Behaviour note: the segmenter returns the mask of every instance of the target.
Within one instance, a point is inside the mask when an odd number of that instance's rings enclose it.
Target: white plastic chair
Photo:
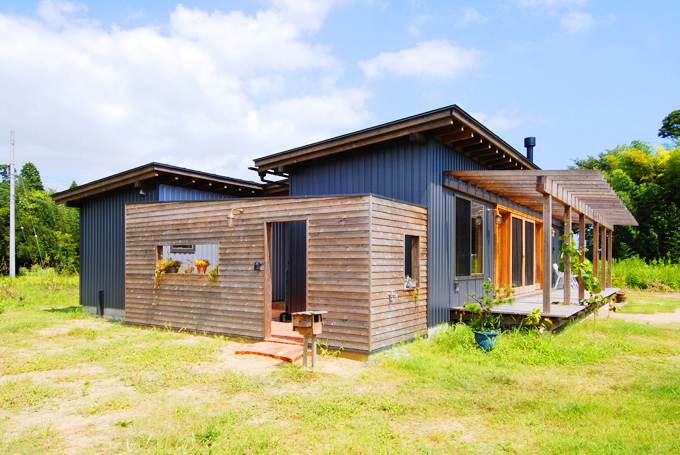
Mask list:
[[[557,279],[553,288],[554,289],[560,289],[564,287],[564,272],[560,272],[558,265],[554,263],[553,268],[557,276]],[[572,274],[570,278],[570,283],[572,288],[578,288],[578,281],[574,275]]]

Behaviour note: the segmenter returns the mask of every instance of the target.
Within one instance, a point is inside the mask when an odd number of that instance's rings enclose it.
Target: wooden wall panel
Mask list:
[[[402,203],[374,197],[371,201],[371,257],[372,261],[371,274],[371,315],[370,322],[371,338],[370,347],[374,351],[427,333],[427,209]],[[414,291],[404,289],[405,264],[405,235],[419,236],[419,261],[420,277],[415,277],[418,281],[418,301],[414,297]],[[394,292],[398,297],[390,303],[389,292]]]
[[[135,204],[128,205],[126,211],[126,322],[259,339],[265,337],[265,271],[254,271],[254,262],[265,262],[265,223],[307,220],[308,226],[307,302],[309,310],[327,310],[322,338],[332,346],[367,352],[426,333],[427,264],[426,209],[371,196],[348,197],[263,199]],[[167,274],[160,289],[155,295],[153,278],[157,245],[218,243],[219,274],[212,283],[206,275]],[[403,291],[404,235],[420,236],[420,301],[415,305],[412,291]],[[244,208],[244,213],[237,215],[235,228],[226,227],[226,217],[234,207]],[[387,294],[393,288],[400,297],[389,305]]]

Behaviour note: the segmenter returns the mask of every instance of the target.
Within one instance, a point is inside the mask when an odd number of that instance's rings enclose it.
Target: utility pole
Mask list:
[[[10,144],[10,165],[9,169],[10,189],[10,212],[9,247],[9,276],[14,279],[16,271],[15,232],[15,195],[14,172],[14,131],[11,131]]]

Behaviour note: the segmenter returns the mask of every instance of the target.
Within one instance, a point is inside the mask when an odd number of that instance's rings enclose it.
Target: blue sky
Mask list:
[[[635,140],[664,144],[657,134],[663,117],[680,107],[680,53],[677,49],[677,24],[680,17],[680,2],[603,2],[581,0],[431,1],[332,0],[217,1],[147,1],[21,2],[0,0],[0,132],[5,131],[8,157],[10,130],[15,130],[17,165],[32,160],[38,167],[47,186],[61,191],[72,181],[85,182],[154,161],[254,180],[257,174],[247,170],[254,158],[456,103],[520,151],[525,136],[537,136],[535,160],[543,169],[563,169],[577,159]]]

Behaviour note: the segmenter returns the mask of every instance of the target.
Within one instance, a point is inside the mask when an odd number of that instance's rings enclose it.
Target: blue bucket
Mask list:
[[[496,338],[500,333],[496,331],[491,332],[487,332],[473,331],[475,338],[475,340],[479,348],[483,349],[485,351],[489,351],[493,349],[496,345]]]

